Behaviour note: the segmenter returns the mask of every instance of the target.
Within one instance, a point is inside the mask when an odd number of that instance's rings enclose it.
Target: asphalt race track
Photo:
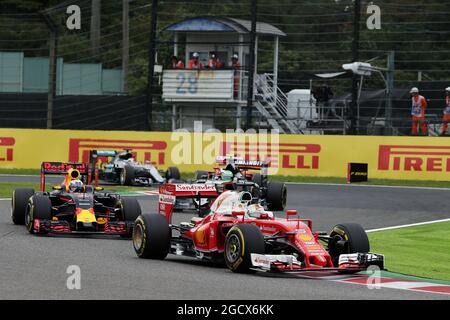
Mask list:
[[[225,268],[214,266],[192,259],[170,256],[164,261],[139,260],[133,251],[131,241],[117,238],[48,236],[38,237],[29,235],[23,226],[14,226],[10,219],[10,201],[1,200],[0,208],[0,299],[286,299],[448,299],[450,296],[385,288],[370,290],[365,286],[323,280],[301,279],[286,276],[276,277],[260,273],[253,275],[234,274]],[[450,214],[445,202],[449,191],[425,189],[365,187],[360,186],[288,185],[288,206],[301,212],[303,216],[312,218],[317,230],[327,230],[335,224],[342,222],[358,222],[368,229],[448,218]],[[69,265],[78,265],[81,270],[81,290],[68,290],[66,284],[68,275],[66,271]],[[141,197],[140,202],[144,212],[155,212],[157,197]],[[177,214],[177,220],[190,220],[189,214]],[[6,176],[2,176],[1,181],[8,181]]]

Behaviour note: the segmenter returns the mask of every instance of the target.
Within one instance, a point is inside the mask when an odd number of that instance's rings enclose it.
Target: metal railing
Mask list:
[[[308,101],[303,101],[299,100],[295,106],[290,105],[289,108],[290,114],[296,114],[296,116],[292,116],[286,117],[286,120],[290,121],[295,124],[299,131],[304,134],[327,134],[325,133],[346,134],[349,123],[346,119],[346,107],[342,106],[327,106],[320,104],[316,105]],[[301,102],[309,102],[303,104]],[[303,106],[309,104],[309,106]]]
[[[274,79],[274,75],[269,73],[256,75],[254,94],[258,110],[265,116],[272,127],[279,130],[284,133],[299,133],[297,128],[288,117],[288,98],[282,90],[277,85]],[[260,104],[264,102],[264,106]]]
[[[265,74],[260,74],[256,76],[255,81],[255,87],[254,91],[255,96],[262,94],[265,100],[273,103],[280,115],[286,117],[287,115],[287,97],[285,93],[276,85],[274,79],[274,75],[269,73],[263,73]]]

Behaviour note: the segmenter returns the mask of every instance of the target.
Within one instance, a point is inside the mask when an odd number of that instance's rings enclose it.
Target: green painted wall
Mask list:
[[[101,64],[78,64],[64,63],[63,59],[59,58],[57,62],[57,95],[114,95],[122,93],[122,73],[121,69],[103,69]],[[22,52],[0,52],[0,93],[44,93],[48,91],[48,58],[26,58]]]

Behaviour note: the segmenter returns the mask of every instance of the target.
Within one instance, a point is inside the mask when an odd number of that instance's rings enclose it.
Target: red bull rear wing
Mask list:
[[[91,182],[91,169],[90,171],[91,166],[89,164],[81,163],[75,163],[53,162],[43,162],[41,165],[41,191],[44,192],[45,190],[45,175],[67,175],[71,171],[77,171],[79,174],[81,179],[83,179],[85,183],[90,184]]]

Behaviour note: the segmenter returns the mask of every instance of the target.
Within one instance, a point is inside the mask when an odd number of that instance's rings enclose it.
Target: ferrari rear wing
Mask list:
[[[41,165],[41,191],[44,192],[45,190],[45,175],[66,175],[71,170],[78,170],[85,183],[90,184],[91,182],[91,165],[84,163],[75,163],[53,162],[43,162]]]
[[[165,216],[170,224],[172,215],[176,201],[176,198],[195,198],[199,200],[202,199],[215,199],[219,194],[217,190],[215,185],[209,184],[192,184],[173,183],[169,184],[164,184],[159,187],[159,213]]]

